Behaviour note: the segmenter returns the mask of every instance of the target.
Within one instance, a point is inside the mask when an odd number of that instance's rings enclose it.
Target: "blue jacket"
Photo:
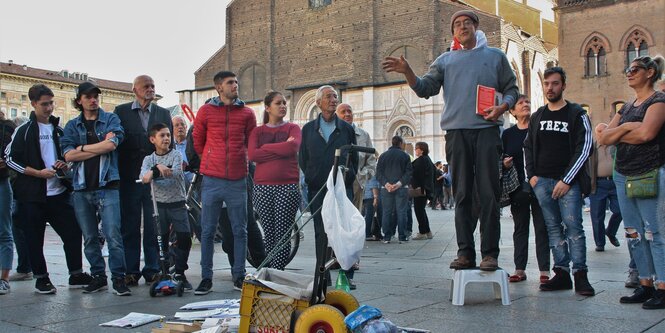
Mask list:
[[[64,135],[60,140],[64,156],[68,152],[83,144],[87,144],[87,139],[84,116],[82,112],[81,115],[69,121],[64,128]],[[111,132],[115,133],[115,137],[111,139],[117,146],[121,143],[124,137],[124,131],[121,125],[119,117],[115,114],[99,109],[98,119],[95,122],[95,130],[100,143],[104,140],[107,133]],[[100,165],[99,186],[104,187],[109,181],[115,181],[120,179],[118,169],[118,156],[117,149],[104,155],[100,155]],[[82,190],[86,189],[84,168],[84,161],[74,162],[72,170],[73,174],[72,182],[74,190]]]
[[[382,188],[387,183],[396,184],[399,180],[404,188],[410,184],[413,172],[413,167],[409,155],[400,148],[392,145],[389,149],[380,155],[377,165],[376,174],[376,178]]]

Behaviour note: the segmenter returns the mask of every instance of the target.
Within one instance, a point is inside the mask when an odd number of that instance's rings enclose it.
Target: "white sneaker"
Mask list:
[[[418,233],[413,237],[410,239],[415,240],[424,240],[428,239],[428,238],[427,234],[424,234]]]
[[[0,279],[0,295],[8,294],[10,291],[10,286],[8,281],[3,279]]]
[[[25,273],[15,272],[10,275],[8,280],[11,281],[19,281],[32,280],[33,278],[33,273],[31,272]]]

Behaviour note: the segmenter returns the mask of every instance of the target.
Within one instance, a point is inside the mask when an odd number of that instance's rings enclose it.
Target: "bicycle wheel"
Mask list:
[[[287,265],[291,262],[297,253],[299,247],[300,241],[300,237],[297,224],[292,227],[289,241],[291,245],[289,255],[287,259],[286,264]],[[255,268],[258,268],[262,262],[266,258],[260,258],[256,259],[251,256],[251,253],[248,248],[247,257],[248,262]],[[262,225],[262,221],[259,215],[255,211],[255,217],[257,225],[260,231],[262,237],[265,239],[265,233]],[[266,252],[265,255],[269,255]]]

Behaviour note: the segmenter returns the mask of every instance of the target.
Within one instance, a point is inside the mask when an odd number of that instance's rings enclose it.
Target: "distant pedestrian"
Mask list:
[[[419,233],[411,239],[418,240],[432,239],[433,237],[430,227],[429,221],[426,210],[427,201],[434,199],[434,165],[429,157],[429,148],[427,142],[417,142],[415,145],[415,152],[416,158],[412,163],[413,171],[410,186],[413,190],[419,190],[421,196],[413,196],[414,210],[418,223]]]
[[[377,165],[377,173],[376,178],[381,186],[380,195],[380,200],[382,204],[382,228],[384,236],[383,241],[384,245],[390,243],[397,227],[398,233],[398,239],[399,243],[408,241],[407,226],[408,220],[406,215],[408,202],[408,194],[407,187],[410,183],[412,177],[413,169],[409,155],[402,148],[404,142],[401,136],[394,136],[391,141],[391,147],[385,152],[380,155]]]
[[[589,196],[590,202],[590,211],[594,241],[596,246],[595,250],[599,252],[603,252],[606,242],[606,237],[614,247],[619,247],[620,243],[616,236],[618,230],[622,221],[622,217],[616,191],[616,187],[613,180],[613,173],[614,157],[616,153],[616,146],[595,145],[594,154],[590,157],[591,167],[590,166],[592,183],[591,192]],[[607,208],[612,212],[606,228],[605,224],[605,217]]]

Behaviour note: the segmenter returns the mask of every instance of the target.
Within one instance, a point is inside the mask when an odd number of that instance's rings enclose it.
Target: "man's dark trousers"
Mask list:
[[[498,125],[482,129],[471,129],[449,130],[445,136],[446,142],[446,155],[451,167],[453,178],[453,189],[456,204],[455,211],[455,224],[458,247],[458,256],[464,256],[473,261],[475,260],[476,256],[473,234],[476,228],[476,221],[473,217],[472,210],[474,183],[477,187],[480,207],[479,215],[481,238],[481,257],[489,256],[498,259],[499,249],[500,228],[499,217],[499,200],[501,192],[500,181],[500,161],[502,150],[502,144]]]
[[[606,243],[606,234],[615,237],[622,221],[622,217],[616,192],[616,187],[611,177],[604,177],[602,178],[596,178],[596,192],[589,196],[591,211],[591,216],[594,240],[597,247],[604,247]],[[604,224],[608,200],[611,213],[612,213],[606,229]]]
[[[325,197],[328,189],[324,187],[316,197],[318,190],[313,190],[313,186],[308,188],[308,197],[311,201],[310,206],[310,211],[313,215],[314,228],[315,230],[316,258],[323,258],[325,255],[325,249],[321,249],[319,245],[325,241],[327,244],[327,235],[324,228],[322,217],[320,209],[322,208],[324,196]],[[353,190],[348,188],[347,187],[346,192],[348,199],[353,202]],[[349,279],[353,279],[354,275],[354,271],[352,267],[349,271],[344,271],[346,275]],[[328,279],[330,282],[329,276]]]
[[[70,195],[67,191],[57,195],[46,197],[45,202],[18,202],[18,209],[22,218],[21,227],[25,234],[27,242],[30,261],[33,273],[36,278],[49,276],[47,266],[43,251],[46,224],[48,221],[54,231],[59,235],[62,241],[68,270],[70,275],[82,272],[82,236],[81,231],[76,221],[74,210],[71,204]]]
[[[120,182],[121,226],[122,236],[124,242],[125,258],[127,273],[137,276],[142,275],[146,280],[150,280],[154,274],[159,272],[158,257],[158,249],[155,229],[152,216],[153,212],[153,208],[149,185],[136,183],[132,180],[121,180]],[[140,262],[141,250],[142,244],[144,249],[144,259],[145,265],[142,272],[140,269]],[[141,242],[141,226],[142,216],[143,214],[143,242]]]

